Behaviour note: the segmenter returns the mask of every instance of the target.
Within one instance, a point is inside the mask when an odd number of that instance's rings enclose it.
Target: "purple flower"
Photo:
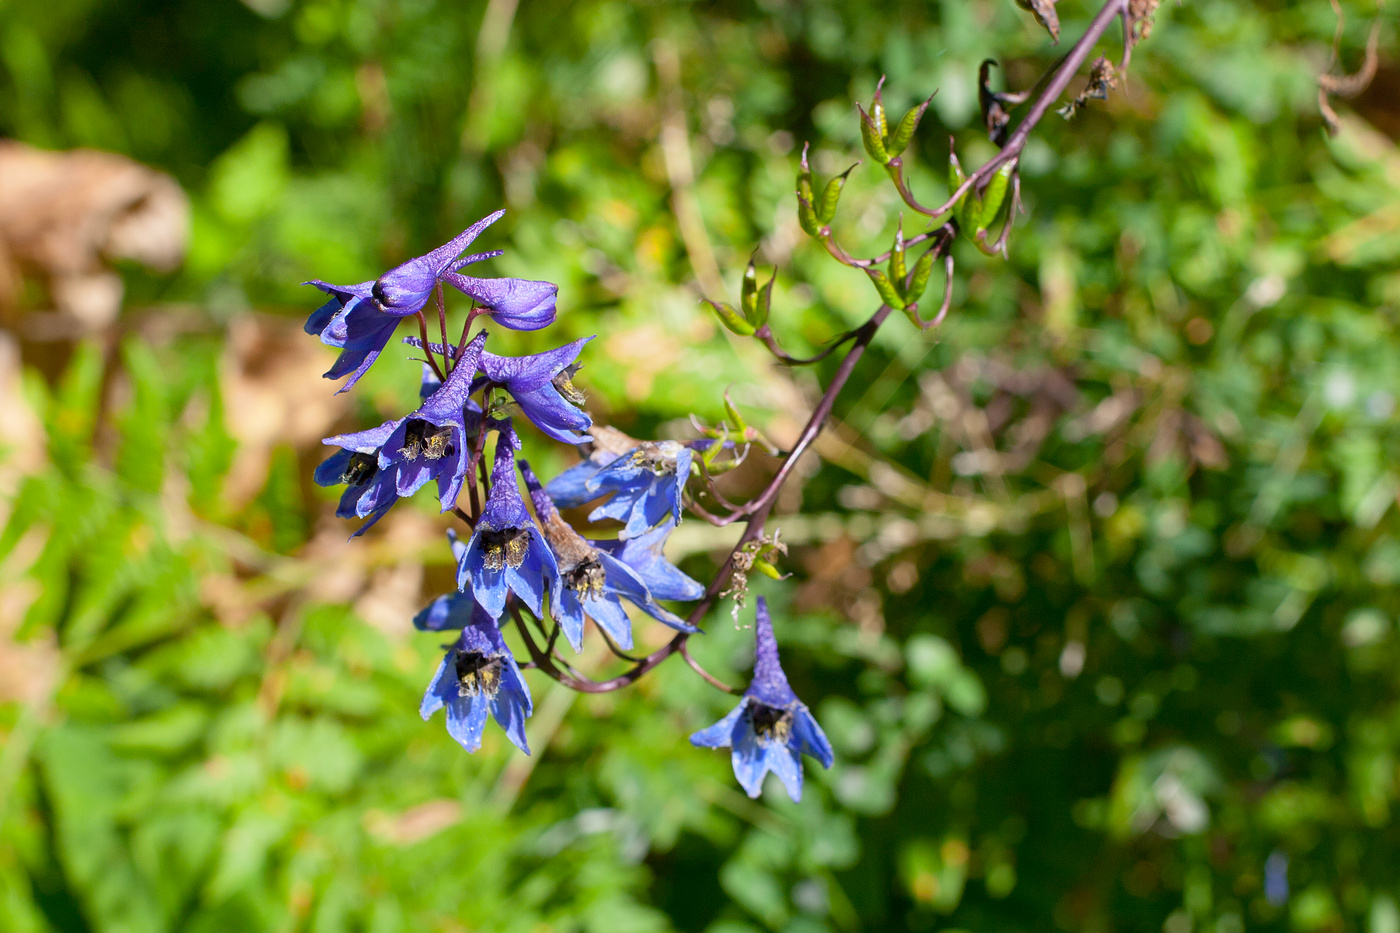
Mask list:
[[[461,275],[457,271],[469,264],[501,255],[500,250],[458,258],[477,236],[505,213],[502,209],[482,219],[439,248],[401,264],[374,281],[343,287],[318,280],[307,282],[330,295],[332,299],[311,314],[305,326],[306,332],[319,335],[323,343],[343,350],[326,378],[351,377],[338,392],[344,392],[356,383],[383,350],[401,318],[420,312],[440,282],[446,281],[486,306],[486,312],[511,329],[535,329],[553,322],[557,287],[550,283],[511,279],[476,279]]]
[[[577,432],[590,428],[592,420],[581,408],[585,400],[583,395],[572,383],[571,378],[578,368],[575,362],[584,345],[594,338],[588,337],[547,352],[521,357],[505,357],[485,352],[480,366],[488,379],[506,388],[528,419],[546,435],[561,442],[575,444],[593,440]]]
[[[343,481],[348,487],[336,514],[371,518],[354,533],[363,534],[399,497],[410,496],[430,480],[437,481],[441,510],[446,511],[456,505],[468,468],[468,440],[481,429],[479,408],[469,400],[470,388],[486,337],[484,330],[470,343],[445,382],[426,398],[418,410],[407,416],[361,432],[327,438],[322,443],[343,448],[317,468],[315,480],[323,486]]]
[[[469,543],[458,564],[458,589],[470,592],[492,618],[499,618],[504,611],[508,592],[514,592],[537,617],[543,618],[543,593],[557,585],[558,569],[554,558],[524,504],[515,471],[515,451],[519,443],[508,422],[503,422],[497,442],[491,480],[491,490]]]
[[[575,651],[581,651],[585,615],[592,619],[624,650],[633,646],[631,623],[619,599],[627,600],[657,620],[679,631],[692,632],[699,631],[660,605],[634,570],[580,535],[564,521],[526,462],[521,460],[520,467],[545,536],[555,556],[559,572],[551,596],[551,612]]]
[[[730,746],[733,770],[741,785],[752,799],[760,795],[765,775],[771,770],[779,777],[794,801],[801,800],[803,780],[801,753],[810,754],[829,769],[834,757],[829,741],[805,705],[793,693],[782,668],[765,598],[760,596],[757,602],[756,647],[754,677],[738,706],[717,723],[692,735],[689,740],[696,746],[717,748]]]
[[[669,518],[675,524],[680,521],[683,489],[689,476],[693,450],[685,444],[675,441],[639,442],[620,454],[596,444],[589,458],[556,477],[545,487],[551,498],[561,507],[574,507],[611,492],[611,498],[590,513],[589,521],[611,518],[626,523],[618,537],[625,539],[637,537]],[[595,434],[608,438],[608,444],[614,444],[611,436],[595,429]]]
[[[399,318],[376,309],[370,298],[373,281],[351,286],[334,286],[318,281],[307,282],[331,295],[331,299],[310,316],[305,326],[306,333],[318,335],[324,344],[341,349],[341,354],[323,377],[336,380],[348,374],[350,378],[336,393],[342,393],[350,389],[377,359],[397,326]]]
[[[513,743],[528,755],[529,751],[523,723],[532,713],[532,701],[528,687],[495,622],[481,606],[462,594],[449,594],[434,601],[414,622],[421,628],[440,630],[461,626],[460,636],[448,650],[422,700],[419,712],[425,721],[439,708],[447,707],[447,730],[469,753],[479,749],[488,713],[496,720]]]
[[[443,274],[443,280],[480,303],[497,323],[510,329],[526,331],[542,329],[555,321],[558,286],[548,282],[510,278],[480,279],[459,274],[454,271]],[[470,262],[482,257],[472,257],[455,267],[460,268]]]
[[[637,537],[612,541],[602,540],[596,542],[597,547],[611,554],[634,571],[642,579],[652,596],[658,599],[685,601],[698,600],[704,593],[704,586],[665,560],[663,553],[664,543],[677,524],[669,518],[655,528]]]

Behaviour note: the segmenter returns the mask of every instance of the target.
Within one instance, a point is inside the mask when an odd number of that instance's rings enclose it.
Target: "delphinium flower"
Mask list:
[[[514,592],[537,618],[543,618],[543,596],[547,588],[552,590],[559,574],[555,559],[524,503],[516,477],[515,454],[519,442],[508,420],[497,424],[499,433],[493,463],[490,491],[467,547],[458,561],[458,589],[471,592],[492,618],[499,618],[504,611],[508,592]]]
[[[584,345],[595,338],[590,336],[547,352],[519,357],[509,357],[483,352],[480,364],[482,374],[473,389],[479,388],[489,382],[498,385],[510,394],[522,413],[542,432],[553,439],[570,444],[590,442],[594,438],[578,432],[591,428],[592,418],[581,409],[586,397],[571,381],[578,368],[576,360]],[[437,343],[430,343],[429,351],[444,354],[456,351]],[[403,339],[406,344],[420,348],[424,345],[419,337],[408,336]]]
[[[461,275],[458,270],[471,263],[501,255],[500,251],[459,256],[482,231],[505,213],[498,211],[467,228],[448,243],[428,253],[405,262],[372,281],[342,287],[315,279],[307,283],[330,295],[330,299],[309,317],[304,329],[319,336],[324,344],[342,349],[341,355],[325,376],[334,379],[351,376],[338,392],[349,390],[380,355],[401,319],[421,311],[441,281],[447,282],[483,304],[482,312],[510,329],[531,330],[546,326],[554,320],[557,287],[551,283],[508,278],[479,279]]]
[[[546,490],[558,506],[575,507],[609,493],[611,498],[590,512],[589,521],[611,518],[626,523],[618,537],[627,538],[639,536],[668,518],[675,522],[680,521],[683,489],[690,473],[693,451],[687,444],[671,440],[638,442],[618,432],[594,428],[594,448],[586,459],[547,483]]]
[[[529,751],[523,723],[532,713],[532,699],[528,688],[495,620],[468,594],[454,593],[439,597],[414,620],[417,627],[427,630],[448,630],[460,628],[460,636],[449,648],[422,700],[419,712],[425,721],[438,709],[447,707],[447,732],[469,752],[479,750],[488,713],[495,719],[513,743],[528,755]]]
[[[624,598],[659,621],[679,631],[694,632],[699,631],[660,605],[634,570],[580,535],[564,521],[526,462],[521,460],[520,467],[546,539],[555,555],[559,573],[552,595],[551,612],[575,651],[581,651],[585,615],[593,619],[620,648],[631,649],[633,642],[630,620],[619,601]]]
[[[669,518],[653,529],[633,538],[612,540],[600,540],[595,543],[598,548],[609,553],[636,572],[655,599],[693,601],[703,597],[705,587],[666,560],[663,553],[664,544],[677,524]]]
[[[454,508],[469,466],[468,440],[482,428],[479,407],[469,400],[470,389],[487,335],[483,330],[469,343],[445,382],[429,395],[415,412],[365,431],[327,438],[322,443],[343,448],[319,466],[314,479],[323,486],[343,482],[348,486],[337,514],[347,513],[371,519],[354,532],[358,536],[380,518],[399,497],[410,496],[430,480],[436,480],[442,511]]]
[[[766,601],[761,595],[757,600],[754,678],[737,707],[717,723],[692,735],[689,740],[696,746],[716,748],[730,747],[733,769],[741,785],[752,799],[760,795],[765,775],[770,770],[777,774],[793,801],[800,801],[803,784],[801,753],[809,754],[829,768],[834,760],[829,741],[807,708],[792,691],[781,665]]]
[[[595,338],[590,336],[550,351],[522,357],[506,357],[484,352],[481,362],[481,370],[491,382],[501,385],[512,397],[526,417],[544,434],[561,442],[575,444],[593,440],[589,436],[578,433],[592,426],[592,420],[582,409],[585,397],[573,384],[571,378],[577,370],[576,361],[584,345]]]

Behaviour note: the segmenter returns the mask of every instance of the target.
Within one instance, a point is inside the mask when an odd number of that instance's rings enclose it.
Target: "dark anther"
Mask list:
[[[770,738],[784,743],[792,732],[793,714],[790,710],[768,706],[754,701],[751,706],[751,719],[755,732],[761,737]]]
[[[523,562],[528,552],[529,544],[529,535],[527,530],[522,528],[509,528],[501,530],[482,530],[482,545],[484,553],[484,568],[488,570],[499,571],[507,567],[518,568]]]
[[[458,682],[458,695],[464,697],[484,696],[488,698],[494,697],[499,690],[503,666],[502,658],[486,656],[478,652],[457,652],[455,659],[455,670]]]
[[[353,487],[361,486],[370,481],[378,471],[377,456],[358,452],[354,452],[341,475],[340,482]]]
[[[595,558],[591,558],[578,564],[567,574],[566,585],[579,594],[583,598],[595,598],[601,595],[605,581],[605,571],[600,561]]]
[[[577,407],[583,407],[586,402],[586,397],[582,390],[575,386],[572,381],[572,376],[576,374],[581,367],[577,362],[569,366],[553,377],[552,384],[565,401]]]
[[[415,461],[420,454],[431,460],[440,459],[453,453],[453,448],[449,441],[451,434],[450,428],[437,426],[420,419],[411,419],[406,426],[404,443],[399,452],[409,461]]]

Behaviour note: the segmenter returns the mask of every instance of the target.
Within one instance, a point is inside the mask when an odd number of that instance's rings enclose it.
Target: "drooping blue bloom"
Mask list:
[[[522,357],[507,357],[484,352],[480,363],[483,375],[473,387],[474,392],[488,381],[501,385],[512,397],[530,421],[552,439],[571,444],[585,443],[594,440],[590,436],[578,433],[592,426],[592,419],[581,407],[585,400],[583,393],[572,384],[572,377],[578,368],[575,362],[583,346],[595,337],[587,337],[550,351]],[[442,354],[456,350],[432,342],[429,346],[431,352]],[[419,337],[406,336],[403,343],[421,348],[423,344]]]
[[[515,660],[503,639],[496,623],[482,607],[465,594],[455,593],[438,598],[414,620],[420,629],[443,630],[461,627],[461,635],[448,650],[422,700],[419,712],[425,721],[439,708],[447,707],[447,730],[469,753],[479,749],[488,714],[495,718],[512,742],[528,755],[529,749],[524,728],[525,721],[532,713],[532,698]]]
[[[612,541],[602,540],[595,542],[598,548],[608,552],[635,571],[645,584],[649,592],[657,599],[691,601],[699,599],[704,593],[704,586],[665,560],[663,552],[665,542],[677,524],[668,518],[655,528],[637,537]]]
[[[589,521],[611,518],[626,523],[618,537],[625,539],[638,537],[668,518],[677,524],[681,518],[682,495],[693,457],[693,450],[685,444],[674,441],[647,441],[619,453],[597,445],[587,459],[554,478],[545,489],[560,507],[574,507],[609,493],[612,497],[589,513]],[[607,435],[595,428],[595,438]]]
[[[323,343],[343,350],[326,378],[351,377],[338,392],[344,392],[354,385],[383,350],[401,318],[420,312],[440,282],[447,282],[482,303],[489,315],[511,329],[534,329],[552,322],[557,287],[550,283],[511,279],[476,279],[458,274],[468,264],[501,255],[501,250],[461,257],[462,253],[478,235],[505,213],[501,210],[477,222],[441,247],[401,264],[374,281],[342,287],[318,280],[308,282],[332,297],[307,319],[306,332],[319,335]]]
[[[829,769],[834,758],[830,743],[809,710],[794,694],[782,669],[766,601],[761,595],[757,600],[755,665],[753,680],[737,707],[717,723],[692,735],[689,740],[696,746],[716,748],[730,747],[733,769],[741,785],[752,799],[760,795],[765,775],[770,770],[778,775],[793,801],[801,800],[803,781],[801,753],[811,755]]]
[[[585,616],[591,618],[624,650],[633,646],[631,622],[620,602],[624,598],[659,621],[679,631],[692,632],[699,631],[659,604],[639,575],[633,569],[581,536],[564,521],[526,462],[521,459],[520,467],[546,539],[554,553],[559,572],[551,597],[551,612],[575,651],[581,651]]]
[[[354,533],[359,536],[388,510],[399,497],[412,495],[430,480],[437,481],[441,509],[446,512],[456,504],[469,466],[469,439],[481,429],[480,409],[468,398],[486,335],[484,330],[470,343],[445,382],[429,394],[417,411],[369,430],[327,438],[322,443],[343,448],[318,467],[314,478],[320,485],[347,484],[337,515],[371,518]]]
[[[587,337],[550,351],[522,357],[504,357],[489,353],[482,354],[481,369],[487,378],[505,388],[529,420],[546,435],[561,442],[575,444],[593,440],[589,436],[578,433],[591,427],[592,419],[582,409],[585,397],[572,383],[571,378],[577,368],[574,364],[584,345],[595,338]]]
[[[467,547],[459,560],[457,581],[459,590],[470,591],[492,618],[499,618],[504,611],[508,592],[514,592],[537,618],[543,618],[543,594],[557,585],[558,569],[554,557],[525,506],[519,490],[515,467],[515,452],[520,443],[508,422],[501,422],[491,477],[492,486]]]
[[[348,391],[378,358],[401,318],[376,309],[371,299],[372,281],[350,286],[336,286],[318,281],[306,282],[331,295],[330,299],[309,317],[305,327],[307,333],[318,335],[323,343],[341,350],[340,356],[323,376],[331,380],[351,376],[336,394]]]

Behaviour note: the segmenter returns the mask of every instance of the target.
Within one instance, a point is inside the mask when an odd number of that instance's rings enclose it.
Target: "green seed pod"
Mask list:
[[[782,574],[773,564],[761,558],[756,558],[753,563],[753,569],[775,580],[780,580],[784,579],[786,575]]]
[[[769,281],[758,293],[754,315],[750,318],[750,322],[757,329],[764,327],[767,322],[771,306],[772,291],[776,280],[776,267]]]
[[[886,149],[883,135],[874,119],[857,105],[861,118],[861,126],[862,138],[865,150],[875,162],[882,166],[888,164],[890,158]]]
[[[756,269],[752,256],[743,275],[741,290],[741,307],[744,318],[750,322],[754,321],[757,311],[756,307],[758,290],[757,286]]]
[[[987,188],[980,200],[975,225],[977,229],[985,229],[992,223],[1005,200],[1011,176],[1014,169],[1014,163],[1007,163],[999,168],[997,172],[988,182]]]
[[[835,216],[841,191],[850,173],[857,166],[853,165],[843,173],[831,179],[825,187],[820,200],[816,206],[816,214],[819,221],[823,224],[829,224]]]
[[[950,196],[967,180],[955,153],[950,150],[948,172],[948,184]],[[954,215],[960,227],[966,228],[970,219],[968,215],[968,205],[971,199],[970,192],[965,192],[954,205]]]
[[[903,310],[907,303],[899,294],[891,280],[880,270],[872,268],[865,268],[864,270],[872,282],[883,303],[888,304],[891,308]]]
[[[809,143],[805,143],[802,151],[799,171],[796,183],[796,192],[799,197],[805,197],[810,203],[813,199],[813,180],[808,158]]]
[[[810,200],[799,194],[797,198],[798,204],[798,217],[801,228],[810,236],[821,239],[822,233],[822,227]]]
[[[927,287],[931,274],[934,261],[934,249],[928,249],[915,263],[911,280],[905,295],[906,302],[913,303],[919,301]]]
[[[892,157],[900,156],[907,148],[918,126],[932,99],[932,95],[928,100],[908,111],[900,121],[893,133],[889,137],[887,145],[887,152]]]
[[[902,217],[901,215],[898,225],[888,264],[889,276],[897,290],[903,291],[907,273],[905,245],[902,230]]]
[[[871,110],[871,117],[882,141],[887,141],[889,134],[886,111],[883,105],[882,94],[882,87],[885,79],[883,75],[878,82],[873,96]]]
[[[737,434],[742,435],[748,428],[746,421],[733,403],[729,396],[727,389],[723,395],[725,409],[729,423]]]
[[[741,336],[752,336],[756,328],[747,321],[730,305],[726,302],[716,302],[709,299],[701,299],[712,308],[724,326],[733,332]]]

